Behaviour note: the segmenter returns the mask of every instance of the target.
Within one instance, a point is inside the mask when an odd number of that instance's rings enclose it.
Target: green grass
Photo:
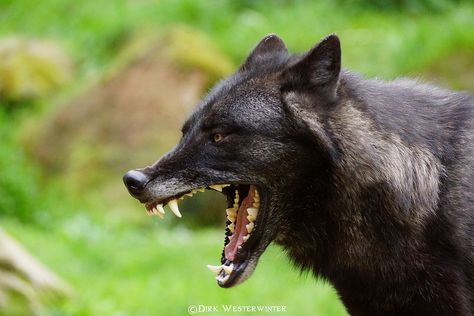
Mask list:
[[[82,214],[74,214],[47,230],[11,221],[4,221],[3,226],[46,264],[69,282],[76,291],[75,297],[45,312],[44,315],[186,315],[188,305],[217,305],[221,311],[212,315],[233,314],[223,312],[222,304],[243,305],[284,305],[288,315],[346,315],[343,307],[337,300],[336,292],[327,284],[300,273],[290,265],[279,248],[271,247],[263,256],[253,275],[247,282],[232,289],[222,289],[217,286],[213,274],[206,269],[206,264],[217,264],[220,256],[223,234],[221,230],[190,230],[179,226],[174,229],[167,229],[157,222],[149,224],[147,228],[108,222],[96,222],[89,216]],[[266,313],[245,313],[250,315]],[[158,220],[153,217],[149,222]]]

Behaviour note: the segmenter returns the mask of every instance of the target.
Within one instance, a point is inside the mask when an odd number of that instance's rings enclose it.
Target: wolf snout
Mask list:
[[[150,177],[142,171],[138,170],[129,170],[123,177],[123,181],[125,185],[130,193],[130,194],[136,198],[139,198],[143,192],[146,185],[150,180]]]

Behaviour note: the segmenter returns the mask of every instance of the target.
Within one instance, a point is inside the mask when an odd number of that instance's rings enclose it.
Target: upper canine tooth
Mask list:
[[[207,268],[211,271],[217,274],[221,272],[220,271],[222,270],[222,265],[218,266],[211,265],[207,265]]]
[[[254,223],[252,222],[250,222],[250,223],[246,225],[247,232],[250,234],[252,231],[254,227]]]
[[[183,217],[182,216],[179,210],[177,200],[172,200],[168,202],[168,204],[172,212],[179,218]]]
[[[227,274],[231,274],[233,270],[233,265],[232,262],[230,266],[224,265],[222,267]]]
[[[224,186],[222,185],[210,185],[209,187],[216,190],[220,192],[222,192],[222,190]]]

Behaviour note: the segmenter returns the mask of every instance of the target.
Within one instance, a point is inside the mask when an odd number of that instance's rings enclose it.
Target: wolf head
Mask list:
[[[220,287],[230,287],[247,279],[253,271],[259,258],[272,240],[284,240],[295,225],[305,225],[301,221],[313,208],[306,203],[315,203],[324,198],[332,160],[337,153],[324,128],[324,118],[338,102],[338,84],[341,65],[341,55],[339,39],[334,35],[329,35],[304,55],[290,55],[283,41],[275,35],[269,35],[262,39],[235,74],[218,84],[195,109],[182,127],[182,137],[176,147],[152,165],[144,168],[130,171],[124,176],[124,181],[130,193],[146,206],[149,213],[164,215],[163,206],[167,204],[174,213],[181,217],[176,201],[204,189],[212,189],[222,192],[227,198],[228,202],[224,249],[220,266],[209,266],[218,274],[217,280]]]

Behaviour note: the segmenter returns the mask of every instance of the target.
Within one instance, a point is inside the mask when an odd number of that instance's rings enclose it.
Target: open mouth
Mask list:
[[[257,222],[260,209],[260,195],[255,185],[241,184],[219,184],[215,185],[210,185],[206,188],[221,192],[227,197],[227,207],[226,211],[227,217],[225,232],[224,247],[221,258],[221,265],[208,265],[208,269],[217,274],[216,279],[220,287],[229,287],[241,282],[247,278],[255,267],[256,262],[252,258],[253,251],[258,243],[259,237],[259,230],[257,229],[261,224]],[[178,207],[178,200],[190,197],[199,192],[204,192],[205,188],[198,188],[163,200],[146,203],[145,206],[149,215],[156,215],[163,219],[165,214],[164,205],[168,205],[170,209],[177,217],[182,217]]]

